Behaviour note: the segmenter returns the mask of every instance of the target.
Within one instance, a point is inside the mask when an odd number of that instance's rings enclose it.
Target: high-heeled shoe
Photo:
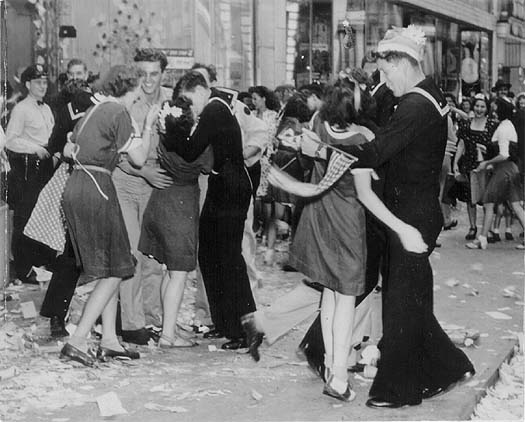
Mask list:
[[[323,389],[323,394],[324,394],[342,401],[349,402],[355,399],[356,394],[350,387],[350,385],[347,381],[347,386],[344,393],[340,393],[333,388],[331,384],[335,376],[330,375],[329,379],[326,383]]]
[[[66,343],[61,350],[60,354],[60,358],[67,360],[72,360],[80,363],[86,366],[91,367],[95,366],[95,359],[88,353],[84,352],[72,345],[68,343]]]
[[[477,232],[477,227],[470,227],[470,228],[466,236],[465,235],[465,240],[473,240],[476,238]]]
[[[191,340],[176,336],[172,338],[162,335],[159,340],[158,345],[159,348],[167,349],[176,348],[188,348],[197,346],[197,343]]]
[[[133,360],[141,358],[139,352],[127,349],[123,347],[123,351],[115,350],[100,346],[97,352],[97,357],[100,361],[105,362],[109,361],[110,359],[123,360]]]

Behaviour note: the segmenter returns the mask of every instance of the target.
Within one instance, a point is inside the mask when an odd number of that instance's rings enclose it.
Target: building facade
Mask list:
[[[11,75],[21,66],[38,59],[47,63],[60,72],[71,57],[83,58],[93,73],[103,72],[111,65],[129,60],[137,46],[163,49],[169,56],[169,66],[166,83],[171,84],[196,61],[216,66],[220,83],[241,90],[256,84],[272,87],[286,83],[298,86],[314,81],[327,82],[345,66],[359,66],[367,51],[373,49],[389,27],[417,24],[422,26],[428,38],[423,66],[426,74],[432,75],[443,90],[465,95],[473,89],[488,92],[498,77],[512,83],[514,92],[523,91],[525,48],[525,0],[203,0],[6,0],[11,6],[7,12],[8,52],[8,70]],[[349,21],[355,35],[354,47],[349,50],[342,47],[343,20]],[[73,27],[77,37],[46,34],[50,27],[55,28]],[[32,26],[33,36],[27,34],[36,13],[41,21],[39,28]],[[47,42],[48,51],[25,44]],[[53,25],[46,24],[46,19],[55,21]]]

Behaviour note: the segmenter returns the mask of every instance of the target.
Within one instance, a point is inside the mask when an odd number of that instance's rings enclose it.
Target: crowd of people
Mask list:
[[[15,275],[23,283],[33,283],[32,267],[46,266],[53,274],[39,314],[49,318],[52,337],[69,337],[59,355],[92,366],[109,359],[140,359],[138,350],[120,343],[145,345],[152,340],[164,350],[195,346],[194,336],[176,324],[189,272],[197,273],[196,330],[206,326],[205,339],[225,339],[224,350],[246,349],[256,362],[264,336],[271,343],[302,317],[289,317],[294,309],[320,307],[319,317],[301,344],[311,364],[324,382],[323,394],[347,402],[356,397],[347,374],[348,357],[355,343],[359,310],[380,281],[383,298],[383,336],[379,344],[381,355],[367,405],[378,409],[412,405],[445,392],[476,373],[470,361],[448,338],[433,315],[432,274],[429,259],[441,231],[458,226],[450,211],[456,201],[466,202],[470,226],[467,247],[485,249],[488,243],[499,241],[499,224],[505,216],[507,241],[513,237],[510,227],[513,216],[524,226],[523,195],[523,151],[525,92],[511,98],[508,84],[497,81],[493,99],[477,92],[456,107],[454,95],[444,93],[421,70],[425,34],[414,27],[389,30],[367,62],[370,74],[359,68],[342,71],[333,83],[277,87],[254,86],[241,93],[219,86],[214,66],[196,63],[172,88],[161,86],[168,59],[160,50],[138,49],[132,63],[114,66],[100,79],[88,82],[87,65],[76,59],[69,62],[66,80],[57,96],[49,96],[46,68],[38,64],[27,67],[20,76],[27,95],[9,110],[0,161],[8,182],[7,200],[13,213],[12,253]],[[265,248],[264,265],[274,265],[278,226],[283,219],[290,227],[289,269],[303,273],[316,294],[297,289],[281,299],[283,321],[272,325],[256,305],[253,292],[263,281],[255,263],[258,235]],[[88,282],[94,286],[76,328],[70,337],[64,326],[75,288]],[[87,338],[98,320],[103,326],[98,350],[90,350]],[[476,207],[483,204],[483,225],[478,235]]]

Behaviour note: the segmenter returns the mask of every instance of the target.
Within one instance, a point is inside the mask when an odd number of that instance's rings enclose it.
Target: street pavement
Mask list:
[[[18,311],[21,303],[33,299],[38,310],[44,294],[38,287],[24,287],[17,292],[20,299],[7,302],[7,312],[0,333],[0,421],[103,421],[96,399],[110,392],[109,401],[114,404],[117,397],[125,413],[114,419],[126,421],[294,421],[345,420],[459,420],[469,419],[476,403],[489,385],[495,383],[498,366],[509,357],[523,328],[523,289],[524,271],[523,252],[513,249],[517,242],[503,242],[490,246],[487,251],[465,249],[464,235],[468,227],[462,215],[459,227],[440,236],[441,247],[431,257],[435,277],[435,314],[442,325],[456,333],[466,331],[481,334],[474,344],[463,349],[474,363],[477,373],[471,381],[438,398],[426,401],[422,405],[390,410],[368,409],[365,404],[372,379],[350,375],[358,397],[352,403],[343,403],[322,394],[323,384],[295,352],[311,321],[305,321],[273,345],[261,347],[261,360],[257,364],[245,353],[220,351],[220,341],[200,340],[196,348],[165,351],[152,346],[139,348],[142,359],[127,364],[116,362],[103,364],[97,369],[87,369],[76,364],[59,361],[57,352],[59,345],[48,338],[48,321],[41,317],[24,319]],[[263,273],[263,286],[255,292],[260,307],[266,306],[302,281],[302,274],[282,272],[278,265],[270,268],[262,265],[262,249],[259,247],[258,262]],[[189,282],[183,313],[186,320],[191,312],[194,289]],[[276,259],[286,263],[286,244],[282,243]],[[2,369],[18,369],[14,377],[2,380]],[[521,230],[514,226],[515,237]]]

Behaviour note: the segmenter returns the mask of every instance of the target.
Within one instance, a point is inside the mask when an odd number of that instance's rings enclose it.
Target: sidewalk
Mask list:
[[[516,342],[516,333],[523,329],[523,252],[514,250],[515,242],[502,242],[486,251],[469,250],[464,247],[465,223],[459,229],[443,233],[440,239],[442,247],[431,257],[435,274],[435,314],[444,327],[454,325],[480,331],[481,335],[476,346],[463,348],[473,362],[477,372],[470,382],[441,397],[427,401],[419,406],[390,410],[369,409],[365,405],[371,380],[353,379],[357,397],[353,403],[345,404],[322,395],[323,384],[294,353],[310,323],[304,323],[271,347],[261,346],[261,362],[255,363],[245,354],[209,350],[208,345],[215,345],[219,350],[221,342],[201,341],[199,347],[165,352],[145,347],[140,349],[143,358],[129,364],[111,363],[94,370],[59,361],[56,353],[40,353],[22,348],[23,354],[19,357],[9,349],[4,351],[0,346],[0,370],[15,364],[20,370],[19,376],[0,382],[0,421],[101,421],[95,399],[108,392],[115,392],[128,413],[115,418],[124,421],[262,421],[375,420],[459,420],[468,419],[477,401],[487,387],[494,382],[498,367],[508,356]],[[293,287],[303,278],[300,274],[265,268],[262,288],[257,294],[260,303],[267,304]],[[18,326],[33,326],[34,336],[41,343],[45,343],[48,327],[46,319],[24,320],[11,310],[19,308],[19,301],[8,302],[9,318]],[[38,290],[20,292],[21,302],[33,299],[38,309],[44,293]],[[514,290],[519,297],[503,297]],[[490,316],[485,312],[499,312]],[[56,348],[56,342],[47,344]]]

